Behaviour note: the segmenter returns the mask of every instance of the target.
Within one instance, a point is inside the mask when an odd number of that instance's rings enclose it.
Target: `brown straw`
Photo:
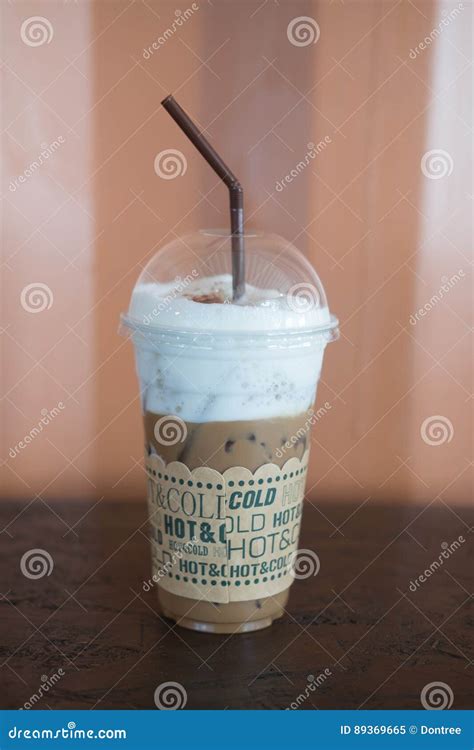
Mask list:
[[[244,220],[243,215],[243,190],[238,180],[187,114],[170,94],[161,103],[174,120],[213,169],[228,187],[230,199],[232,261],[233,297],[234,302],[241,298],[245,291],[245,255],[243,231]]]

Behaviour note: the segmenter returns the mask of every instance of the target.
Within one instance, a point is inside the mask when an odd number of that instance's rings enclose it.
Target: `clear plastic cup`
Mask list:
[[[315,420],[313,409],[326,343],[337,339],[337,321],[329,312],[324,289],[314,269],[299,251],[281,237],[256,233],[245,236],[247,294],[236,304],[232,299],[230,236],[224,231],[206,230],[177,239],[161,249],[145,267],[133,291],[128,313],[122,316],[123,331],[130,335],[134,344],[145,431],[145,449],[154,579],[163,613],[184,627],[210,632],[244,632],[264,628],[283,613],[294,576],[311,427]]]

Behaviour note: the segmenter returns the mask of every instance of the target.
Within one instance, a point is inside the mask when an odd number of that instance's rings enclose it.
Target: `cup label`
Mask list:
[[[293,580],[293,567],[297,551],[309,450],[302,459],[292,458],[281,469],[274,464],[263,465],[254,473],[243,467],[234,467],[220,473],[205,466],[191,471],[182,463],[176,461],[166,465],[157,455],[147,456],[148,494],[151,528],[153,580],[165,590],[186,597],[220,603],[249,600],[273,595],[289,587]]]

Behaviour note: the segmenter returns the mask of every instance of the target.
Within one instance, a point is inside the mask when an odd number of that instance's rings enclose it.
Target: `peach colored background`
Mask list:
[[[472,245],[472,52],[470,41],[472,6],[468,3],[427,48],[410,58],[410,52],[460,4],[435,2],[284,2],[199,0],[199,9],[147,60],[142,53],[177,17],[173,2],[3,2],[3,225],[2,494],[10,498],[143,498],[146,483],[141,467],[142,435],[131,345],[117,335],[119,313],[124,310],[136,275],[159,245],[186,230],[227,224],[227,192],[160,106],[160,99],[171,91],[198,121],[245,185],[248,226],[272,230],[295,242],[316,265],[342,325],[342,339],[328,349],[318,403],[329,402],[332,408],[314,429],[309,487],[312,498],[366,501],[377,499],[466,503],[470,494],[471,428],[470,404],[472,363],[470,249]],[[168,147],[182,150],[189,164],[185,176],[161,180],[154,171],[155,154]],[[289,21],[301,15],[316,18],[321,34],[316,44],[295,47],[286,36]],[[21,39],[21,24],[31,16],[45,16],[55,32],[48,43],[31,47]],[[421,440],[420,427],[426,418],[441,415],[452,424],[452,440],[433,447]],[[309,144],[327,136],[332,143],[281,193],[274,186],[305,156]],[[23,288],[37,281],[49,285],[53,305],[36,314],[20,305]],[[431,149],[443,149],[452,160],[452,172],[438,180],[422,174],[421,157]],[[443,280],[462,270],[465,275],[419,323],[410,326],[409,318],[437,292]],[[31,444],[12,458],[10,450],[60,401],[66,406]],[[14,191],[11,184],[39,155],[43,146],[62,136],[64,143]]]

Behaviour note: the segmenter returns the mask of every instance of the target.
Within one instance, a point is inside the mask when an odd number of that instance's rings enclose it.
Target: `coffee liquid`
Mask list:
[[[167,464],[178,460],[191,470],[206,466],[219,472],[238,466],[245,467],[253,472],[263,465],[271,463],[281,467],[292,457],[301,459],[308,447],[310,413],[305,411],[299,415],[266,419],[199,423],[185,422],[186,429],[184,439],[174,444],[165,445],[155,433],[156,424],[167,415],[146,412],[144,416],[146,451],[148,455],[156,454]],[[209,592],[207,600],[198,600],[174,594],[158,586],[159,600],[164,614],[182,626],[201,631],[219,633],[252,631],[266,627],[283,614],[289,593],[288,588],[271,596],[227,603],[212,602],[212,591]]]
[[[155,436],[155,426],[159,420],[166,416],[146,412],[144,419],[146,447],[149,454],[154,452],[160,456],[164,462],[179,461],[185,464],[191,470],[201,466],[207,466],[221,472],[234,466],[243,466],[253,472],[265,463],[273,463],[281,467],[292,457],[302,458],[308,446],[309,439],[308,424],[311,415],[307,412],[299,415],[266,419],[223,422],[206,422],[200,423],[186,422],[186,438],[173,445],[166,445]]]

